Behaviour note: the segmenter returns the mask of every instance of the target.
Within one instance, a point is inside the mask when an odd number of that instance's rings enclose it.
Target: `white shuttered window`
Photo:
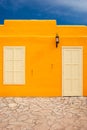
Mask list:
[[[25,84],[25,47],[23,46],[4,46],[3,49],[4,60],[3,61],[3,83],[6,84],[15,84],[13,85],[18,84],[20,85]]]

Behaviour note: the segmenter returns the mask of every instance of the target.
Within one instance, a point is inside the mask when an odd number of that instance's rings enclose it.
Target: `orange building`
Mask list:
[[[56,25],[56,21],[54,20],[5,20],[4,25],[0,25],[0,96],[87,96],[87,27],[85,26],[64,26]]]

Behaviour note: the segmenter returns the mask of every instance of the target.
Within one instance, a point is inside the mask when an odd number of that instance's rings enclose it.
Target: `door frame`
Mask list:
[[[83,96],[83,46],[62,46],[62,96],[64,96],[64,91],[63,78],[63,49],[81,49],[82,56],[81,59],[82,62],[81,67],[82,68],[81,71],[82,75],[81,86],[82,86],[81,89],[81,96]],[[78,96],[77,94],[76,96]],[[68,96],[68,95],[67,94],[67,96]],[[72,96],[72,95],[71,94],[71,96]]]

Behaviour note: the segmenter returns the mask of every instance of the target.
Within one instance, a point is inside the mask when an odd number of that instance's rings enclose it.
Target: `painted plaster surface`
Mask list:
[[[0,98],[0,130],[87,130],[87,97],[56,97],[54,98]]]

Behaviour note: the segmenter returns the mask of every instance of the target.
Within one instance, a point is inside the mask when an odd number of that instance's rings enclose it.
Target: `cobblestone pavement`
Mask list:
[[[0,98],[0,130],[87,130],[87,97],[62,97],[44,98],[14,98],[10,97],[12,98]]]

